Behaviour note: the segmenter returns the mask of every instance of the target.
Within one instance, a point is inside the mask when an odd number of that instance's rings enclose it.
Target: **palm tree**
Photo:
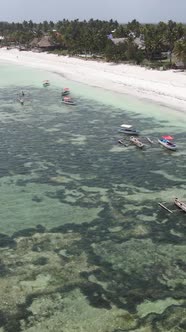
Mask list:
[[[174,47],[175,43],[181,38],[183,37],[184,33],[183,25],[180,23],[173,22],[172,20],[169,20],[167,26],[167,31],[165,35],[166,41],[168,45],[170,54],[170,64],[172,64],[172,54]]]
[[[182,60],[184,64],[184,68],[186,68],[186,40],[179,40],[181,41],[177,41],[174,48],[174,53],[178,60],[179,59],[181,62]]]
[[[130,22],[128,22],[127,27],[127,29],[129,34],[132,33],[133,33],[135,38],[140,36],[140,23],[135,19]]]
[[[146,56],[148,60],[152,60],[153,56],[153,55],[157,50],[159,47],[159,36],[157,33],[157,31],[156,26],[155,26],[152,24],[146,24],[143,28],[142,32],[143,31],[145,47]]]

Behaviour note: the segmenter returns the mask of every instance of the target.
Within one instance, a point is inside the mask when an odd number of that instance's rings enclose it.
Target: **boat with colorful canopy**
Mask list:
[[[121,127],[122,128],[118,131],[123,133],[126,134],[135,135],[139,135],[139,131],[135,129],[134,129],[132,125],[122,124]]]
[[[166,136],[162,136],[162,138],[157,140],[159,141],[158,142],[164,147],[172,151],[175,151],[177,148],[176,144],[172,142],[171,142],[174,138],[172,136],[168,135]]]
[[[43,80],[43,87],[47,87],[51,85],[50,84],[49,80],[45,80],[44,82]]]
[[[61,93],[61,96],[68,96],[70,93],[70,89],[68,88],[64,88]]]

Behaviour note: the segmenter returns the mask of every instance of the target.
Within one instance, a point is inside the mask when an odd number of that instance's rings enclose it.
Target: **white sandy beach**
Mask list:
[[[99,62],[74,58],[66,56],[59,56],[51,54],[19,51],[15,49],[9,50],[5,48],[0,48],[0,61],[12,62],[16,64],[42,69],[63,74],[67,79],[98,87],[117,92],[136,96],[142,98],[146,98],[166,105],[179,110],[186,110],[186,72],[181,72],[172,70],[168,71],[149,70],[141,67],[123,64],[117,65],[115,64]]]

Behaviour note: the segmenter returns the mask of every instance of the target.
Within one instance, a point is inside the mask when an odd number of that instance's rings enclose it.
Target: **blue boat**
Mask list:
[[[177,148],[176,144],[171,142],[170,140],[166,139],[164,137],[160,139],[158,139],[158,142],[164,147],[172,151],[175,151]]]

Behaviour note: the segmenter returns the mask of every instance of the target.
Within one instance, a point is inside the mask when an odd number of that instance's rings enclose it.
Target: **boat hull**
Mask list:
[[[61,96],[67,96],[71,93],[68,91],[64,92],[63,93],[62,91]]]
[[[120,129],[119,132],[129,135],[135,135],[135,136],[139,135],[139,131],[134,130]]]
[[[63,101],[61,102],[68,105],[76,105],[76,103],[72,101],[71,102]]]
[[[186,212],[186,204],[182,202],[177,199],[176,198],[174,202],[175,204],[175,205],[183,211]]]
[[[138,147],[142,149],[144,146],[144,144],[136,138],[134,137],[130,137],[130,142],[137,146]]]
[[[176,145],[171,145],[167,144],[168,143],[159,139],[158,140],[158,141],[161,145],[169,150],[174,151],[177,149]]]

